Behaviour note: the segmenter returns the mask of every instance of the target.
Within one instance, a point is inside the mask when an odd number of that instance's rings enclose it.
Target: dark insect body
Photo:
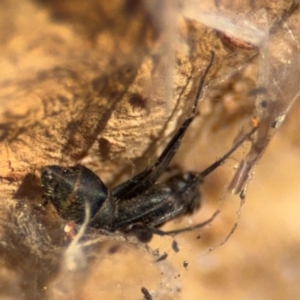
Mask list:
[[[89,208],[89,226],[104,229],[112,232],[116,230],[133,233],[142,241],[149,241],[153,234],[166,235],[174,235],[181,232],[188,231],[205,226],[217,215],[218,211],[207,221],[193,226],[168,232],[157,229],[160,225],[180,215],[192,213],[199,208],[200,198],[198,187],[205,177],[218,167],[246,140],[253,134],[256,128],[254,128],[234,145],[225,155],[199,174],[186,173],[182,176],[173,176],[164,183],[156,183],[159,176],[165,171],[180,145],[183,136],[195,116],[197,106],[205,79],[213,63],[214,53],[212,52],[211,60],[202,77],[199,85],[190,116],[185,120],[162,153],[154,164],[132,178],[109,191],[100,178],[89,169],[81,165],[70,167],[65,167],[54,165],[43,167],[41,177],[44,193],[44,197],[47,201],[51,201],[62,218],[73,221],[78,224],[82,224],[87,217],[86,204]]]
[[[142,292],[144,296],[143,300],[153,300],[153,299],[151,295],[148,290],[144,287],[141,288],[141,292]]]

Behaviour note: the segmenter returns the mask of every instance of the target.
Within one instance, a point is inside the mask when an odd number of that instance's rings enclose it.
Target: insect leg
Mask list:
[[[195,117],[196,113],[196,110],[204,83],[208,73],[213,63],[214,57],[214,53],[212,50],[211,54],[211,58],[209,64],[204,72],[203,76],[201,78],[197,91],[193,105],[191,114],[182,124],[169,143],[164,150],[155,163],[144,171],[138,174],[131,179],[118,186],[112,190],[112,195],[119,199],[126,199],[131,198],[145,191],[155,183],[158,178],[165,170],[168,166],[171,160],[174,156],[178,149],[181,143],[181,141],[187,129]]]

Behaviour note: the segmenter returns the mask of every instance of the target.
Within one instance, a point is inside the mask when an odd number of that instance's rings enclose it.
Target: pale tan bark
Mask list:
[[[3,226],[1,240],[20,250],[10,253],[10,248],[2,252],[3,270],[0,276],[7,279],[9,283],[2,291],[18,287],[10,296],[16,300],[26,290],[27,298],[41,297],[41,285],[57,287],[57,281],[51,284],[45,273],[36,271],[42,263],[48,264],[50,274],[55,274],[62,248],[60,227],[48,216],[38,214],[37,222],[33,214],[30,228],[32,210],[27,206],[32,203],[41,203],[40,167],[51,164],[70,165],[81,163],[92,169],[110,186],[126,179],[146,167],[155,160],[179,125],[189,115],[199,80],[209,60],[212,48],[216,53],[216,58],[205,84],[205,96],[199,106],[199,114],[187,135],[175,161],[184,169],[200,170],[212,162],[229,148],[240,127],[252,117],[255,99],[246,95],[255,87],[258,49],[182,16],[172,2],[114,1],[43,1],[39,2],[9,0],[1,3],[0,16],[1,65],[0,78],[0,176]],[[107,261],[91,270],[90,281],[76,290],[76,284],[82,280],[82,274],[75,276],[75,294],[83,295],[92,290],[89,300],[96,296],[107,297],[112,290],[107,288],[105,296],[97,291],[98,277],[110,278],[105,272],[98,274],[100,268],[111,268],[112,273],[122,267],[123,278],[115,281],[126,280],[128,270],[109,255],[110,243],[97,249]],[[163,282],[162,269],[167,268],[169,278],[174,278],[171,265],[157,267],[153,262],[153,253],[145,250],[145,246],[139,244],[132,250],[125,242],[124,251],[144,251],[142,257],[148,264],[149,270],[137,265],[131,271],[133,280],[138,277],[141,270],[148,282]],[[267,8],[270,26],[274,25],[274,33],[291,10],[292,1],[270,1],[262,6]],[[250,5],[240,1],[225,1],[220,0],[208,4],[225,11],[234,7],[244,16],[262,7],[259,1],[251,1]],[[216,203],[225,182],[215,176],[208,184],[207,190],[212,196],[212,203]],[[32,236],[27,240],[15,229],[24,226]],[[13,210],[16,203],[26,204],[21,217]],[[130,283],[125,283],[123,299],[131,299]],[[46,228],[36,233],[42,218],[43,224],[52,224],[51,231]],[[174,282],[170,300],[180,297]],[[168,14],[171,9],[178,13],[171,18]],[[203,246],[208,248],[210,238],[209,233],[207,239]],[[163,299],[168,299],[165,290],[159,296]],[[123,242],[123,237],[114,237],[113,241]],[[47,249],[37,252],[39,244]],[[30,286],[31,278],[38,286]],[[49,256],[42,261],[48,248]],[[135,263],[136,255],[128,261]],[[194,240],[189,242],[191,249],[194,245]],[[114,291],[113,298],[121,294]],[[191,255],[188,250],[182,257]],[[36,260],[32,265],[27,261]],[[171,30],[178,25],[179,30]],[[63,272],[58,276],[68,276]],[[14,241],[20,234],[20,240]]]

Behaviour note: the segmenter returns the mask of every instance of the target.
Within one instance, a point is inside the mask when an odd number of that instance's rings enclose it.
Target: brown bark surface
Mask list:
[[[286,123],[257,169],[257,173],[250,185],[248,199],[238,231],[223,248],[204,256],[199,256],[212,246],[220,244],[235,222],[237,206],[236,200],[226,202],[223,214],[212,227],[178,237],[179,254],[170,249],[172,239],[153,238],[149,248],[133,238],[115,234],[109,237],[92,236],[93,246],[87,245],[79,250],[75,247],[67,257],[80,260],[85,267],[76,273],[70,271],[65,252],[66,246],[61,221],[54,218],[55,212],[32,209],[32,204],[42,203],[42,191],[40,183],[41,166],[55,164],[70,166],[80,162],[92,170],[110,187],[125,180],[154,162],[182,121],[189,115],[199,81],[210,59],[212,49],[217,55],[206,81],[197,117],[192,125],[174,162],[184,170],[200,171],[228,150],[237,134],[252,117],[255,106],[255,95],[250,93],[257,85],[259,47],[204,25],[182,13],[180,3],[165,1],[72,1],[26,1],[6,0],[0,4],[1,71],[0,76],[0,118],[1,248],[0,296],[9,299],[84,299],[142,299],[141,287],[145,286],[158,299],[225,299],[245,299],[254,292],[253,298],[274,299],[289,298],[300,293],[298,286],[300,257],[298,249],[297,194],[296,184],[299,146],[297,117],[298,107],[294,107]],[[293,35],[297,45],[298,29],[295,23],[299,15],[295,1],[282,1],[231,1],[215,0],[201,3],[224,17],[238,12],[240,21],[244,18],[255,19],[262,8],[267,12],[270,37],[278,40],[278,47],[271,53],[278,53],[271,72],[277,69],[289,44],[283,42],[286,34]],[[203,221],[216,207],[233,173],[232,160],[225,168],[208,178],[203,187],[203,206],[192,222]],[[166,261],[156,263],[157,258],[165,252],[169,255]],[[299,46],[287,50],[299,55]],[[181,220],[181,226],[189,224],[190,219]],[[258,234],[263,230],[268,241]],[[188,261],[188,267],[183,267],[183,261]],[[198,9],[197,2],[190,1]]]

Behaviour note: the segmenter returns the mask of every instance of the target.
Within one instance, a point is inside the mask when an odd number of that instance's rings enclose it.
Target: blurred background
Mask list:
[[[9,0],[0,3],[1,70],[0,75],[0,120],[1,244],[0,299],[143,299],[142,287],[146,288],[154,299],[287,299],[300,297],[298,196],[299,128],[298,78],[299,62],[299,2],[295,0],[267,1],[195,1],[121,1],[27,0],[22,2]],[[164,225],[163,229],[179,228],[207,220],[220,205],[222,211],[209,226],[173,237],[154,237],[148,245],[141,244],[133,237],[117,234],[107,237],[92,233],[78,248],[67,247],[61,221],[52,211],[41,214],[31,209],[31,205],[41,204],[40,167],[51,164],[71,165],[82,163],[98,174],[110,188],[131,177],[154,161],[181,123],[189,114],[199,81],[210,59],[212,49],[215,53],[215,60],[206,80],[197,115],[172,163],[185,171],[201,171],[230,149],[234,140],[249,130],[252,119],[261,122],[257,135],[242,147],[220,168],[206,178],[199,188],[202,196],[201,207],[195,215],[182,217]],[[242,159],[249,165],[249,171],[239,173],[243,183],[248,183],[245,202],[243,206],[238,195],[231,195],[228,187]],[[76,269],[70,269],[70,260],[74,263]],[[228,235],[239,224],[228,240]]]

